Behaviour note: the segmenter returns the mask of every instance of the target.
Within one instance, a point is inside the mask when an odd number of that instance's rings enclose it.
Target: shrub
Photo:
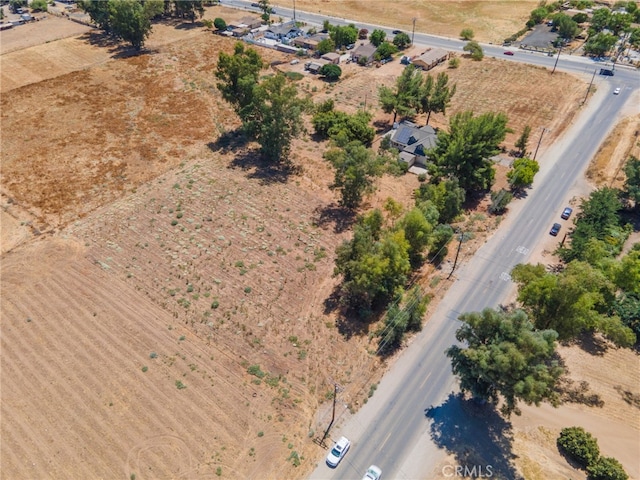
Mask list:
[[[489,213],[498,215],[505,212],[509,203],[513,198],[513,194],[505,189],[498,190],[500,191],[490,193],[491,195],[492,203],[489,207]]]
[[[585,468],[590,465],[595,463],[599,456],[599,448],[596,439],[589,433],[580,427],[567,427],[562,430],[557,440],[558,447],[569,457]]]
[[[459,67],[460,63],[460,59],[456,57],[454,57],[450,59],[448,64],[449,68],[450,68],[454,69]]]
[[[466,28],[460,32],[460,36],[463,40],[467,40],[468,41],[473,39],[474,35],[474,33],[472,29]]]
[[[227,26],[226,21],[223,19],[219,17],[214,19],[213,24],[217,30],[222,31],[222,30],[226,30]]]
[[[627,480],[630,476],[625,472],[623,467],[618,460],[610,457],[601,457],[586,468],[589,474],[588,479],[591,480]]]

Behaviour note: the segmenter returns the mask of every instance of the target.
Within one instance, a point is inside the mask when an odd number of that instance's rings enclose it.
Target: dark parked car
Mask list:
[[[609,69],[601,68],[600,71],[600,75],[609,76],[614,76],[614,74],[613,70]]]
[[[504,51],[503,53],[504,55],[513,56],[514,54],[514,52],[510,51]]]
[[[571,216],[572,212],[572,208],[568,207],[565,207],[561,215],[561,218],[567,220]]]
[[[558,223],[554,223],[549,233],[553,236],[557,236],[561,228],[561,225]]]
[[[391,32],[395,35],[402,33],[402,31],[400,30],[394,30]]]

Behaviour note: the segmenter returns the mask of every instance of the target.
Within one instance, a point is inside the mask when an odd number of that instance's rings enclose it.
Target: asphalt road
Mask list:
[[[508,218],[499,229],[475,255],[466,257],[463,245],[462,262],[444,299],[432,313],[423,330],[384,377],[372,399],[343,426],[339,421],[330,436],[335,439],[344,434],[352,441],[351,449],[337,469],[330,469],[321,459],[310,479],[334,479],[361,478],[369,464],[381,466],[385,479],[426,478],[446,452],[456,454],[456,441],[465,441],[455,433],[465,432],[465,420],[449,395],[456,390],[457,382],[451,372],[450,363],[443,351],[455,342],[455,331],[461,323],[456,319],[461,313],[497,307],[508,297],[515,287],[508,274],[516,264],[527,262],[530,252],[547,236],[552,223],[559,222],[564,226],[557,238],[558,243],[567,230],[567,223],[559,218],[572,185],[582,176],[591,159],[615,123],[615,119],[635,90],[640,89],[640,77],[637,71],[617,67],[615,77],[603,77],[593,73],[599,71],[600,64],[588,58],[561,55],[557,65],[559,70],[592,78],[598,87],[597,92],[564,136],[551,147],[542,149],[539,158],[542,167],[526,199],[513,202]],[[557,58],[510,48],[514,56],[504,56],[505,46],[483,45],[485,55],[552,68]],[[415,32],[415,43],[461,52],[465,42]],[[321,25],[326,17],[297,10],[296,19]],[[508,463],[495,457],[494,472],[499,471],[508,478],[513,476]],[[331,19],[332,24],[354,23],[360,28],[381,28],[348,20]],[[278,8],[278,16],[293,15],[290,10]],[[425,413],[433,406],[437,414],[428,417]],[[225,4],[244,4],[238,0],[224,0]],[[611,94],[616,86],[622,89],[620,96]],[[481,437],[488,432],[473,431]]]

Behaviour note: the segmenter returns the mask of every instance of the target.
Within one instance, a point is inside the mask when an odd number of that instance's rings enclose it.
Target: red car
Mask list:
[[[514,52],[510,51],[505,51],[503,52],[505,56],[506,55],[513,56],[514,54]]]

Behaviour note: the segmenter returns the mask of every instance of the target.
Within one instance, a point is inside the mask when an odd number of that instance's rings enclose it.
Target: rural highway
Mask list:
[[[515,287],[508,274],[514,266],[527,261],[532,251],[542,242],[549,242],[548,230],[555,221],[563,224],[558,240],[552,239],[551,248],[561,240],[569,225],[558,217],[568,200],[569,190],[582,176],[585,169],[614,124],[619,113],[640,87],[640,77],[637,71],[618,67],[614,77],[592,76],[600,67],[598,63],[587,58],[562,55],[559,60],[557,69],[579,75],[588,81],[593,78],[598,89],[563,137],[551,146],[543,145],[538,158],[542,167],[526,199],[512,201],[509,214],[495,234],[473,256],[467,255],[463,244],[460,263],[447,294],[435,310],[428,311],[429,319],[423,330],[400,356],[381,382],[374,396],[349,421],[341,422],[341,412],[346,412],[343,404],[338,410],[338,420],[330,435],[333,440],[344,434],[352,441],[351,449],[337,469],[330,469],[324,462],[325,452],[318,453],[318,468],[311,474],[310,479],[360,479],[370,464],[381,466],[384,477],[390,479],[428,478],[445,457],[446,441],[432,438],[431,429],[434,421],[452,431],[464,427],[457,422],[461,419],[448,396],[457,390],[457,384],[443,351],[455,342],[455,331],[461,323],[456,318],[463,312],[478,311],[488,307],[496,308],[511,295]],[[541,54],[524,52],[512,47],[513,56],[503,56],[505,46],[483,45],[485,55],[552,68],[557,58]],[[464,42],[415,32],[415,43],[461,52]],[[326,16],[297,11],[296,18],[307,23],[322,24]],[[359,28],[384,28],[390,34],[392,29],[341,19],[329,18],[333,24],[355,23]],[[224,4],[248,7],[249,3],[236,0],[224,0]],[[435,418],[427,418],[425,412],[432,407],[439,407]],[[293,11],[277,7],[278,16],[291,16]],[[540,132],[532,132],[532,142],[537,142]],[[616,87],[622,88],[619,96],[611,94]],[[510,477],[509,472],[503,471],[503,476]]]

